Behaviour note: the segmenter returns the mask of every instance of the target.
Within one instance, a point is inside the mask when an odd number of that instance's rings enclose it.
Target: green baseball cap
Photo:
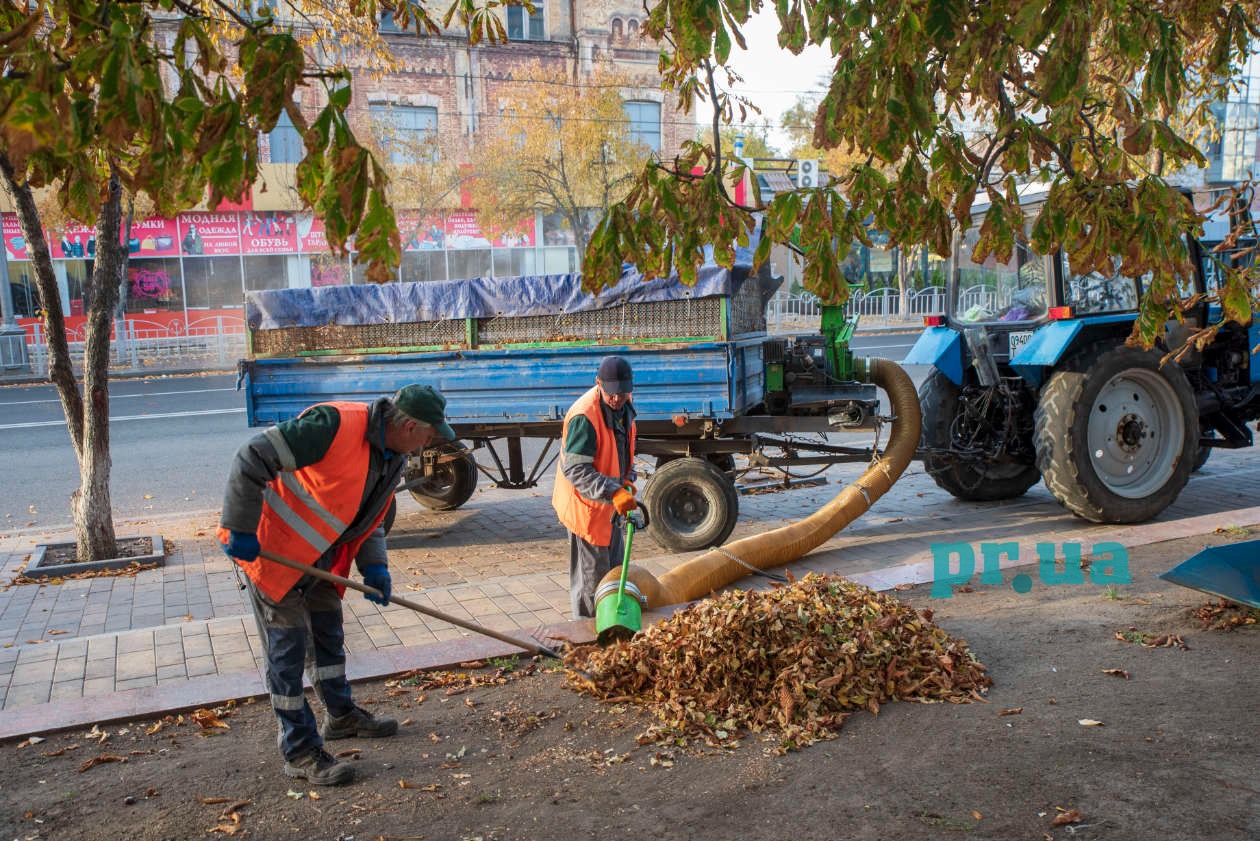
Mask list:
[[[459,440],[446,420],[445,415],[446,398],[437,389],[429,385],[411,384],[398,390],[393,399],[394,405],[407,416],[435,427],[438,434],[450,441]]]

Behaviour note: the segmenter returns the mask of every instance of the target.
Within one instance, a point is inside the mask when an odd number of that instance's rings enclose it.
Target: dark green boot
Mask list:
[[[375,716],[356,705],[349,713],[334,718],[325,713],[321,734],[325,740],[332,740],[356,737],[361,738],[380,738],[394,735],[398,729],[398,723],[395,719],[384,716]]]
[[[306,754],[286,761],[284,770],[287,777],[305,779],[312,785],[339,785],[352,781],[356,772],[349,763],[338,760],[321,747],[316,747]]]

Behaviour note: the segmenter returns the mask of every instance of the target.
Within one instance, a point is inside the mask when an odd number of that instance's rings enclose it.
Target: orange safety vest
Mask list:
[[[560,521],[567,529],[592,545],[609,546],[611,541],[614,506],[609,502],[591,500],[581,495],[563,473],[564,448],[570,419],[584,414],[596,431],[596,452],[593,465],[599,473],[618,480],[622,478],[614,433],[605,423],[597,385],[584,394],[571,407],[565,417],[561,446],[561,465],[556,474],[552,503]],[[636,427],[632,420],[629,431],[630,459],[634,459]]]
[[[265,487],[263,510],[257,533],[260,544],[268,552],[312,566],[348,529],[357,515],[364,493],[370,457],[370,445],[366,438],[369,410],[366,405],[348,402],[323,403],[337,409],[340,416],[338,430],[325,456],[319,461],[293,472],[282,472]],[[302,578],[302,572],[260,558],[252,562],[237,562],[262,593],[278,602]],[[388,505],[377,514],[375,524],[357,539],[340,547],[331,571],[344,576],[362,544],[384,518]],[[219,540],[226,544],[230,536],[227,530],[219,527]]]

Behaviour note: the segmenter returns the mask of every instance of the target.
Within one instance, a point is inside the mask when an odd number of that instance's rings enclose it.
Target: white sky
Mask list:
[[[777,129],[782,113],[793,105],[801,94],[814,90],[825,90],[824,75],[829,79],[834,62],[824,48],[808,47],[797,57],[777,44],[778,20],[772,3],[767,5],[742,30],[749,47],[747,53],[733,45],[730,64],[746,80],[735,90],[761,107],[761,115],[750,114],[750,122],[760,123],[765,118],[771,125],[770,143],[786,153],[787,137]],[[712,109],[706,101],[695,109],[697,121],[705,127],[712,123]],[[723,82],[724,78],[719,74],[718,81]]]

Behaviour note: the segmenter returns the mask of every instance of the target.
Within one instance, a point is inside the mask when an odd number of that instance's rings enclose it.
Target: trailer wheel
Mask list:
[[[705,459],[685,457],[671,460],[661,465],[648,481],[643,493],[643,504],[648,508],[651,534],[659,544],[674,551],[692,551],[721,544],[731,533],[738,517],[738,495],[730,478],[717,467]]]
[[[924,468],[939,486],[955,497],[967,501],[990,501],[1014,498],[1022,495],[1041,478],[1035,463],[964,461],[956,457],[928,454],[923,459]],[[919,397],[923,416],[922,445],[930,449],[944,449],[950,446],[952,439],[952,428],[959,410],[960,388],[940,371],[934,368],[920,388]]]
[[[1193,392],[1181,367],[1171,364],[1160,367],[1160,353],[1122,346],[1109,348],[1096,346],[1074,357],[1065,369],[1055,373],[1044,388],[1036,412],[1036,442],[1038,462],[1047,486],[1060,503],[1083,519],[1101,523],[1133,523],[1150,519],[1172,503],[1188,481],[1198,449],[1199,423]]]
[[[471,454],[466,453],[460,458],[438,463],[433,476],[409,490],[413,498],[422,505],[433,511],[445,511],[457,509],[470,498],[477,485],[478,473]],[[404,482],[409,483],[414,480],[424,478],[423,464],[417,459],[410,459],[404,474]]]
[[[706,455],[706,460],[734,481],[737,469],[734,455],[730,453],[711,453]],[[683,457],[678,455],[663,455],[657,457],[656,465],[658,469],[665,464]]]

